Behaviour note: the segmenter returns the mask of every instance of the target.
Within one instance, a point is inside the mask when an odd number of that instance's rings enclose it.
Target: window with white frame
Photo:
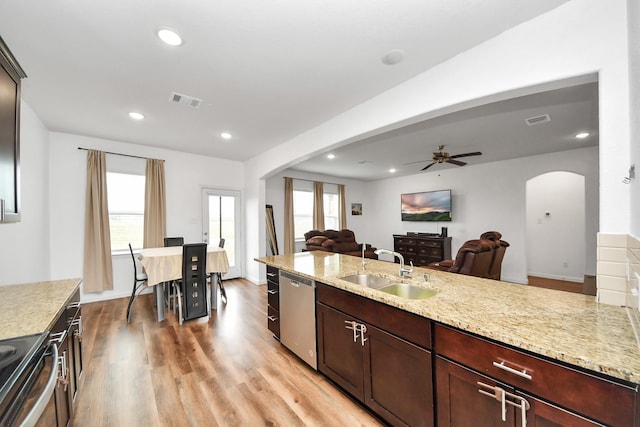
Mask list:
[[[294,189],[293,195],[294,215],[294,232],[296,241],[303,241],[305,233],[313,229],[313,212],[314,196],[311,182],[297,182],[298,189]],[[323,196],[323,202],[325,229],[330,229],[339,230],[339,198],[337,192],[337,185],[325,184]],[[309,189],[303,188],[308,184]]]
[[[304,240],[304,234],[313,229],[313,191],[305,190],[294,190],[293,195],[294,225],[294,230],[295,240],[302,241]]]
[[[107,172],[107,194],[110,225],[111,247],[112,252],[128,251],[128,244],[131,243],[132,248],[139,249],[143,247],[144,229],[144,208],[145,176],[126,173]]]

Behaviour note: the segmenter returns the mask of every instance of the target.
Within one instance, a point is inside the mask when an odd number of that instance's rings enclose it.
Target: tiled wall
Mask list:
[[[600,303],[638,308],[638,302],[640,271],[640,240],[632,236],[624,234],[616,234],[598,233],[597,285],[597,299]]]

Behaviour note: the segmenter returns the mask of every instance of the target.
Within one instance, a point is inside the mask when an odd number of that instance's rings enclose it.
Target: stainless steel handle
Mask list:
[[[507,415],[505,394],[506,394],[505,390],[500,387],[496,386],[492,386],[481,382],[477,382],[477,386],[484,387],[492,392],[488,392],[482,389],[477,390],[482,394],[488,396],[496,400],[501,403],[501,412],[502,422],[506,421],[506,415]]]
[[[351,320],[346,320],[344,321],[345,325],[345,328],[353,331],[353,342],[357,342],[358,337],[358,333],[356,325],[357,324],[355,321]]]
[[[530,380],[532,380],[532,376],[529,374],[527,374],[526,368],[521,371],[515,369],[510,367],[506,366],[504,361],[500,361],[502,362],[493,362],[493,366],[513,374],[524,378]]]
[[[67,334],[67,330],[63,330],[63,331],[57,333],[51,334],[51,338],[49,342],[53,342],[54,343],[59,344],[63,343],[66,338]]]
[[[274,273],[269,273],[268,271],[267,276],[271,277],[275,277],[277,275]]]
[[[367,338],[364,337],[365,333],[366,333],[367,329],[366,325],[362,324],[359,324],[360,335],[361,341],[361,345],[364,346],[366,341],[367,341]]]
[[[33,406],[22,422],[21,427],[34,427],[44,412],[55,390],[58,374],[56,363],[58,359],[58,350],[56,344],[50,344],[49,348],[51,351],[52,365],[48,380],[42,392]]]
[[[66,392],[67,391],[68,381],[68,376],[67,357],[66,352],[65,350],[61,356],[59,356],[59,357],[60,375],[58,378],[59,382],[64,385],[64,391]]]
[[[3,222],[5,219],[5,201],[4,199],[0,199],[0,222]]]
[[[274,295],[278,293],[278,291],[274,290],[268,290],[268,292],[267,290],[268,294]]]
[[[74,336],[78,338],[78,341],[82,342],[83,335],[83,331],[82,316],[79,316],[79,318],[74,320],[71,324],[73,326],[77,326],[77,330],[74,331]]]
[[[481,382],[477,382],[477,385],[491,391],[491,393],[482,389],[477,390],[482,394],[494,398],[501,403],[501,407],[502,421],[506,421],[506,417],[507,413],[506,406],[508,404],[521,410],[521,427],[526,427],[527,420],[526,417],[526,411],[530,409],[530,405],[528,401],[522,397],[508,392],[498,386],[492,386]],[[517,403],[506,399],[507,397],[518,401]]]
[[[298,282],[294,281],[290,281],[291,286],[298,287],[300,287],[300,284]]]
[[[274,322],[278,319],[276,318],[278,317],[272,315],[268,316],[268,320],[272,322]]]

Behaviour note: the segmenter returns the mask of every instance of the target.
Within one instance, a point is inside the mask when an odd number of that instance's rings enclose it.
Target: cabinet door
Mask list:
[[[365,336],[365,404],[393,425],[428,426],[434,426],[433,401],[432,361],[430,352],[373,326],[366,325],[367,329]]]
[[[361,401],[364,399],[363,348],[360,339],[354,341],[354,331],[347,328],[357,320],[320,303],[317,306],[317,334],[318,356],[318,369],[346,391]]]
[[[519,393],[530,405],[529,409],[527,412],[527,427],[588,427],[603,426],[605,425],[584,418],[576,414],[550,404],[523,393]],[[523,426],[518,418],[518,427]]]
[[[72,351],[73,355],[73,372],[71,380],[73,381],[73,386],[71,387],[73,400],[75,401],[79,387],[80,378],[83,370],[82,340],[82,317],[79,312],[77,319],[74,319],[70,329],[72,333],[71,338],[71,344],[73,347]]]
[[[511,427],[516,425],[515,408],[509,404],[505,406],[506,413],[503,422],[502,405],[495,398],[480,392],[481,387],[478,383],[486,384],[493,387],[497,385],[506,390],[512,392],[510,388],[493,380],[438,356],[436,360],[437,410],[437,426],[442,427]]]

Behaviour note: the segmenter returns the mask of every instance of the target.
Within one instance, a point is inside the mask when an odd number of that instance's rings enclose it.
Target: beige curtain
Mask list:
[[[314,229],[321,231],[325,231],[324,216],[324,211],[323,182],[314,182],[314,195],[313,218],[313,225]]]
[[[293,179],[285,176],[285,189],[284,200],[285,204],[284,209],[284,254],[295,253],[295,238],[293,196]]]
[[[87,159],[87,171],[86,194],[83,278],[83,287],[85,292],[100,292],[113,289],[113,276],[111,250],[109,218],[107,199],[106,164],[106,157],[104,152],[93,150],[88,150]]]
[[[347,229],[346,201],[345,192],[345,185],[341,184],[338,185],[339,207],[339,219],[340,229]]]
[[[166,207],[165,182],[164,161],[155,159],[147,159],[146,165],[145,188],[144,234],[144,240],[143,247],[147,248],[164,246],[164,237],[166,237]]]

